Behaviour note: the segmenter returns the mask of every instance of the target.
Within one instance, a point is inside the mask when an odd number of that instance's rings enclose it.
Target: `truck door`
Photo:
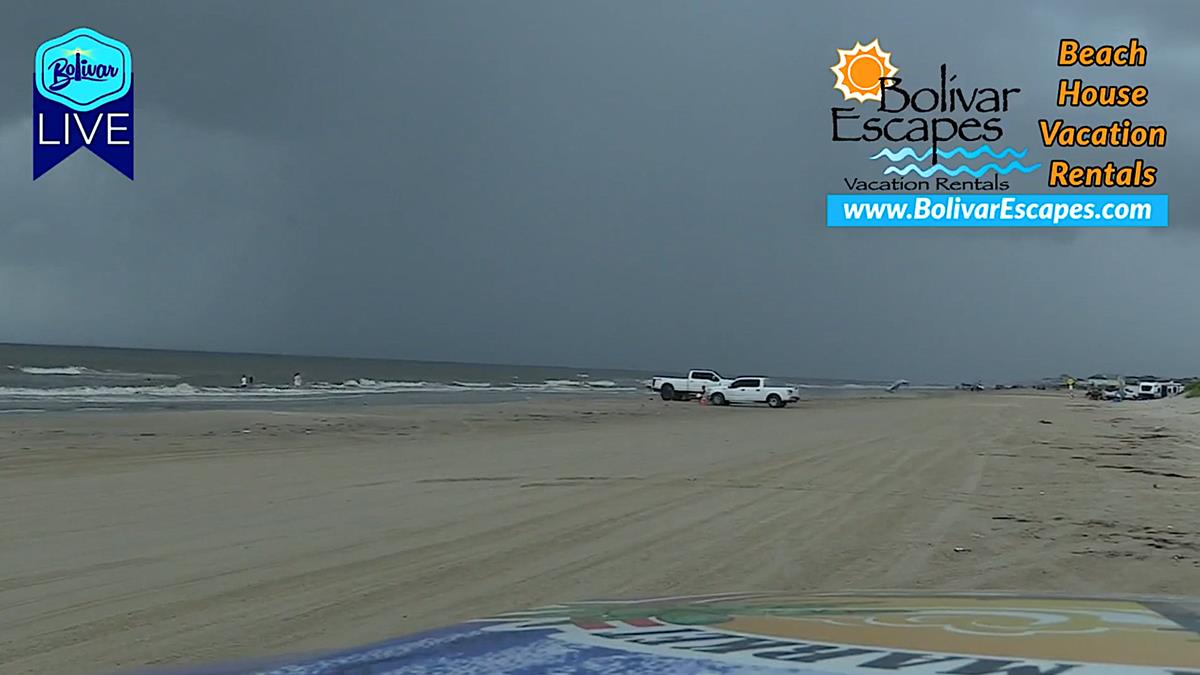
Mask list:
[[[716,386],[718,379],[716,375],[709,371],[693,371],[690,375],[688,383],[688,391],[692,393],[699,393],[704,389],[711,390]]]
[[[750,402],[754,401],[754,388],[757,381],[753,378],[740,378],[731,383],[729,388],[726,393],[726,397],[730,402],[741,403]]]

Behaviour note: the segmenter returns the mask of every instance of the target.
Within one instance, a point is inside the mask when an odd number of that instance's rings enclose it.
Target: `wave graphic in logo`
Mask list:
[[[1028,152],[1028,148],[1024,148],[1019,151],[1013,148],[1004,148],[997,152],[986,144],[973,150],[957,147],[946,150],[938,150],[936,155],[940,158],[952,158],[956,156],[961,156],[965,159],[974,159],[984,154],[996,159],[1001,159],[1010,155],[1016,159],[1023,159]],[[932,149],[919,154],[911,147],[903,147],[894,151],[885,147],[869,159],[875,160],[886,157],[890,161],[899,161],[909,157],[917,161],[923,161],[931,157]]]
[[[989,171],[994,171],[1000,175],[1006,175],[1014,171],[1018,171],[1027,174],[1040,168],[1040,163],[1026,166],[1018,161],[1014,161],[1003,167],[996,163],[989,163],[976,169],[965,165],[951,168],[939,163],[927,168],[923,168],[911,163],[902,167],[890,166],[884,169],[883,174],[895,174],[901,176],[906,176],[911,173],[915,173],[923,178],[927,178],[938,172],[944,173],[949,176],[955,176],[966,173],[976,178],[980,178]]]

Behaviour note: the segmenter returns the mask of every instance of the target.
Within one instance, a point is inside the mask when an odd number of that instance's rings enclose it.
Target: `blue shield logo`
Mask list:
[[[42,43],[36,51],[35,64],[35,84],[38,91],[44,98],[58,102],[76,111],[86,112],[121,98],[129,91],[132,81],[131,57],[129,48],[121,41],[108,37],[89,28],[79,28]]]
[[[44,42],[36,50],[33,79],[33,179],[37,179],[79,149],[86,148],[132,180],[134,175],[134,94],[130,50],[124,43],[87,28],[78,28],[58,37]]]

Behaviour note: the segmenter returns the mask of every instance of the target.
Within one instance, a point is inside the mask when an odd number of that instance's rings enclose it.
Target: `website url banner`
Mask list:
[[[1168,195],[971,194],[967,195],[932,194],[828,194],[827,199],[827,227],[1168,227]]]

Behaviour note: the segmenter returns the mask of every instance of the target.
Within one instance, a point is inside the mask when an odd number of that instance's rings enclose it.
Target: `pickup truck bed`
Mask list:
[[[651,389],[660,393],[662,400],[687,400],[697,398],[718,387],[729,384],[731,380],[723,378],[715,371],[709,370],[691,370],[686,377],[657,376],[651,379],[649,385]]]

